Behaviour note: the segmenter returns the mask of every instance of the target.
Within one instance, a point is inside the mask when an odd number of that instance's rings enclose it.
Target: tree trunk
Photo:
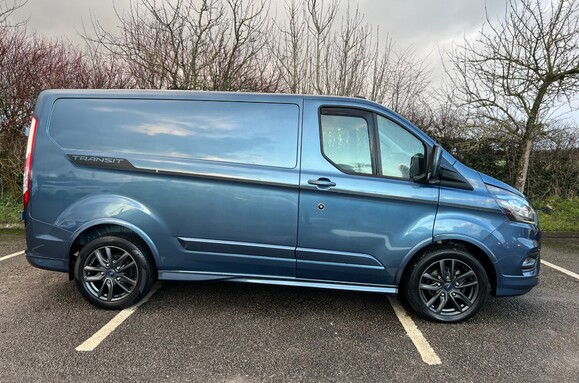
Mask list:
[[[520,151],[516,169],[517,173],[516,177],[515,186],[519,191],[523,192],[526,184],[527,177],[531,151],[533,142],[532,138],[525,135],[521,143]]]

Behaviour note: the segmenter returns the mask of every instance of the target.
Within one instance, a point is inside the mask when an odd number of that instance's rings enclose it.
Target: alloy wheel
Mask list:
[[[88,292],[98,299],[107,302],[116,302],[122,300],[133,292],[137,285],[139,278],[139,268],[133,256],[125,250],[119,247],[113,246],[102,246],[92,251],[88,256],[82,268],[82,282]]]
[[[456,259],[441,259],[429,265],[421,275],[419,283],[419,295],[422,302],[430,311],[436,314],[446,316],[454,316],[459,315],[469,310],[475,303],[477,299],[479,290],[479,282],[476,274],[472,268],[466,263]]]

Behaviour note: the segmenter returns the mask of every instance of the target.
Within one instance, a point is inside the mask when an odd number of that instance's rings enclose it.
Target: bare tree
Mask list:
[[[386,105],[401,113],[413,113],[414,109],[418,108],[428,86],[428,70],[423,60],[418,60],[411,48],[396,53],[392,40],[388,38],[383,46],[379,39],[379,29],[363,22],[363,16],[357,8],[353,9],[348,6],[342,17],[338,19],[340,2],[333,0],[326,2],[321,0],[293,1],[286,4],[285,22],[276,24],[279,39],[273,39],[270,49],[284,91],[295,93],[331,94],[345,96],[362,96]]]
[[[134,77],[131,74],[124,61],[103,51],[101,46],[88,44],[83,51],[83,69],[81,72],[81,77],[77,85],[82,88],[111,89],[134,88],[136,84]]]
[[[97,20],[93,20],[94,35],[90,36],[85,31],[85,39],[103,48],[110,54],[123,60],[134,78],[138,87],[182,89],[239,90],[275,87],[269,80],[267,62],[263,49],[269,36],[270,26],[266,1],[224,0],[179,0],[172,2],[149,0],[139,0],[131,3],[128,12],[124,14],[116,13],[120,24],[120,34],[105,29]]]
[[[324,91],[324,84],[329,84],[329,81],[323,81],[323,71],[328,69],[330,51],[329,37],[339,6],[339,0],[332,0],[327,7],[322,0],[306,0],[305,4],[309,18],[307,22],[307,25],[315,43],[310,47],[314,50],[313,73],[314,89],[316,93],[329,93]]]
[[[307,93],[308,70],[309,60],[303,60],[309,51],[309,45],[307,25],[304,15],[304,10],[301,3],[291,0],[286,6],[287,24],[283,25],[276,24],[277,39],[271,39],[269,49],[275,59],[275,67],[281,82],[288,88],[284,90],[290,93]]]
[[[26,4],[28,0],[14,0],[10,1],[6,0],[0,0],[0,27],[9,26],[8,19],[13,12],[21,8]],[[24,22],[13,24],[11,25],[14,26],[22,25]]]
[[[411,46],[402,51],[396,51],[393,42],[389,39],[383,50],[374,52],[375,57],[370,61],[373,68],[371,79],[371,92],[369,98],[387,106],[410,119],[424,107],[428,96],[428,90],[430,86],[430,70],[423,59],[417,57]]]
[[[474,42],[466,39],[449,53],[452,66],[451,80],[458,91],[458,102],[470,108],[473,118],[484,126],[492,127],[495,133],[507,135],[518,144],[519,148],[516,170],[515,186],[521,191],[525,189],[531,151],[536,140],[547,133],[558,107],[569,102],[579,91],[579,0],[560,0],[549,2],[546,6],[539,0],[508,0],[504,19],[497,23],[491,22],[487,15],[487,22]]]
[[[336,89],[333,93],[340,95],[362,95],[366,91],[365,87],[367,80],[370,63],[374,55],[371,49],[373,45],[371,41],[372,31],[370,26],[363,23],[363,18],[357,7],[352,14],[348,5],[341,27],[335,38],[335,49],[334,49],[336,68],[332,71],[337,75],[333,83]]]
[[[225,23],[220,24],[217,30],[217,35],[211,38],[212,64],[209,72],[211,90],[252,90],[256,78],[264,79],[265,66],[263,61],[267,41],[269,37],[270,25],[266,1],[256,2],[237,0],[226,0],[227,13],[231,16]]]
[[[458,142],[476,139],[481,135],[471,129],[466,129],[467,123],[467,116],[461,113],[461,109],[455,107],[453,100],[455,96],[451,90],[443,89],[431,96],[431,102],[427,103],[421,103],[420,107],[415,108],[411,116],[413,123],[442,145],[448,150],[456,155],[456,147]]]

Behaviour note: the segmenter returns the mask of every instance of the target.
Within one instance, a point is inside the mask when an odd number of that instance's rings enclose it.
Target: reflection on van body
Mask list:
[[[469,318],[479,310],[489,293],[500,296],[524,294],[539,281],[540,235],[535,212],[523,195],[506,184],[464,166],[408,121],[378,104],[358,99],[318,96],[165,91],[113,91],[57,90],[42,92],[37,101],[31,130],[25,172],[24,216],[27,235],[27,260],[37,267],[70,273],[84,297],[99,307],[118,309],[140,301],[156,278],[168,280],[219,280],[352,290],[397,294],[422,316],[434,321],[457,322]]]
[[[64,149],[188,158],[293,168],[296,164],[298,106],[289,104],[216,102],[194,101],[101,99],[88,102],[83,99],[60,99],[55,102],[50,132],[51,136]],[[271,136],[271,116],[275,116],[278,134]],[[76,112],[68,113],[71,109]]]

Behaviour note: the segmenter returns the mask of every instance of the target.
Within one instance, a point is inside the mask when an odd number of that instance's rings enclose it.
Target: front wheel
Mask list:
[[[154,268],[148,254],[146,247],[134,238],[108,235],[93,240],[83,247],[80,252],[75,264],[75,280],[77,287],[86,299],[96,306],[107,309],[121,309],[126,308],[139,301],[150,289],[154,280]]]
[[[415,262],[408,275],[408,279],[404,281],[402,291],[403,296],[412,309],[425,318],[430,320],[449,323],[460,322],[470,318],[480,310],[489,295],[490,287],[487,275],[483,266],[473,255],[461,249],[451,248],[441,248],[426,253]]]

